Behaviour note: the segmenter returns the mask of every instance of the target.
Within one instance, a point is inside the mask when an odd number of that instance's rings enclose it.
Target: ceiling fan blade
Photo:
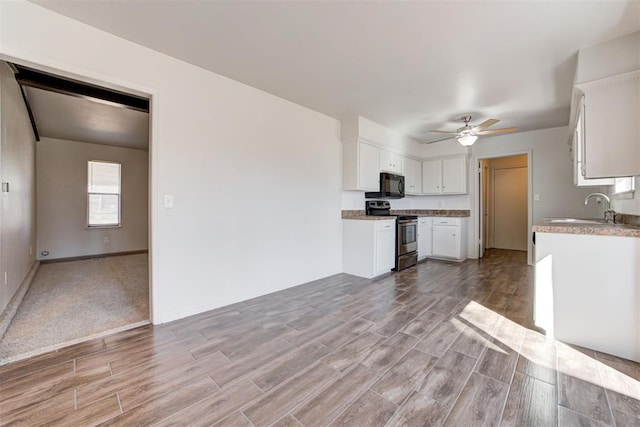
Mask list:
[[[456,136],[453,136],[449,137],[441,139],[425,142],[423,142],[421,143],[430,144],[447,140],[454,139],[456,138]]]
[[[442,133],[451,134],[457,135],[458,133],[457,131],[453,131],[435,130],[429,130],[428,132],[438,133]]]
[[[498,123],[501,120],[495,119],[489,119],[478,125],[474,127],[474,130],[479,131],[481,131],[485,129]]]
[[[509,128],[504,128],[474,132],[477,135],[483,136],[486,135],[501,134],[506,133],[515,132],[519,129],[516,127],[511,127]]]

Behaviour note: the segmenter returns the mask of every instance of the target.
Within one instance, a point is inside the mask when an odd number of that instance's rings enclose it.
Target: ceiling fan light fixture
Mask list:
[[[476,141],[478,137],[475,135],[466,134],[466,135],[461,136],[457,139],[460,144],[464,146],[470,146]]]

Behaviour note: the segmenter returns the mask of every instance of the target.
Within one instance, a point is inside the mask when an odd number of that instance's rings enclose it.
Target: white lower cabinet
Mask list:
[[[395,265],[395,249],[396,241],[395,231],[396,233],[395,221],[388,223],[388,220],[387,223],[383,225],[375,224],[379,227],[375,227],[375,252],[374,275],[379,275],[390,271]]]
[[[535,253],[535,266],[534,321],[537,326],[546,330],[546,334],[562,341],[640,362],[640,270],[637,263],[640,258],[640,238],[630,237],[536,232]]]
[[[431,246],[431,256],[439,258],[447,258],[461,261],[467,259],[467,218],[433,217],[431,223],[431,235],[432,239]]]
[[[389,272],[395,265],[395,244],[396,234],[395,219],[385,220],[345,220],[343,222],[343,268],[345,273],[367,278],[371,278]]]
[[[432,230],[433,236],[433,245],[432,254],[436,256],[452,258],[459,258],[460,248],[459,231],[457,227],[447,226],[433,226]]]
[[[432,255],[432,218],[428,217],[418,217],[418,236],[417,240],[418,248],[418,259],[421,260],[427,257]]]

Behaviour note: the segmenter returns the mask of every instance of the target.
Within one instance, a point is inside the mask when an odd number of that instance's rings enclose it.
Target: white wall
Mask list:
[[[574,84],[578,84],[586,82],[600,79],[614,75],[630,72],[640,68],[640,32],[636,32],[622,37],[582,49],[579,52]]]
[[[8,182],[10,191],[0,195],[0,313],[4,310],[33,265],[36,233],[35,198],[35,138],[21,93],[8,64],[0,61],[0,177],[2,182]],[[7,284],[3,277],[7,274]]]
[[[148,249],[148,155],[147,151],[80,142],[46,138],[37,143],[36,169],[37,185],[37,259],[54,259],[87,255],[143,250]],[[90,159],[121,163],[121,202],[121,228],[87,229],[87,163]],[[49,256],[42,256],[41,251],[49,251]],[[104,243],[104,237],[108,237],[108,242]]]
[[[164,322],[341,272],[342,247],[340,211],[341,195],[341,157],[340,126],[338,121],[266,93],[143,47],[59,15],[22,0],[0,3],[0,55],[42,68],[119,88],[128,88],[152,95],[151,204],[152,316],[154,323]],[[162,208],[164,194],[174,195],[174,209]]]
[[[360,116],[354,116],[341,120],[341,141],[346,142],[360,138],[376,143],[409,156],[420,156],[422,144],[417,143],[416,141],[398,132]]]

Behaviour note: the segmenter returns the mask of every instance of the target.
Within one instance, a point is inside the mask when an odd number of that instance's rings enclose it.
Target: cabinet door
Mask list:
[[[422,194],[441,194],[441,182],[442,160],[427,160],[422,163]]]
[[[432,228],[433,248],[432,246],[433,255],[436,256],[446,257],[458,259],[460,258],[460,247],[459,228],[454,226],[438,226],[434,225]]]
[[[466,158],[462,157],[447,159],[442,160],[442,193],[457,194],[466,193]]]
[[[413,182],[413,168],[412,159],[406,157],[402,157],[402,168],[401,173],[405,178],[405,194],[411,194],[414,186],[416,185]]]
[[[380,155],[380,163],[379,167],[381,171],[383,171],[398,174],[402,173],[402,156],[399,155],[388,150],[382,149]]]
[[[380,151],[377,147],[362,143],[359,143],[359,188],[363,190],[378,191],[379,189],[379,165]]]
[[[586,178],[624,177],[640,175],[640,124],[638,118],[640,111],[640,73],[628,76],[621,76],[592,84],[585,88],[584,95],[584,142],[583,166]]]
[[[574,174],[574,184],[579,187],[592,186],[601,186],[614,185],[614,178],[588,179],[584,177],[583,161],[584,147],[584,141],[583,137],[584,131],[582,118],[583,114],[582,112],[583,108],[582,101],[581,102],[576,127],[573,136],[572,146],[573,148]]]
[[[407,157],[402,157],[402,174],[405,178],[405,193],[413,195],[420,195],[422,186],[421,183],[421,162]]]
[[[412,182],[414,186],[413,189],[413,194],[420,195],[422,194],[422,163],[419,161],[411,159],[412,167]]]
[[[431,220],[423,221],[419,218],[418,233],[418,237],[417,241],[418,245],[418,258],[423,259],[428,256],[432,256],[432,239]]]
[[[391,223],[377,230],[376,229],[375,238],[376,242],[375,243],[376,248],[375,259],[375,275],[381,274],[390,270],[395,266],[395,227],[393,223]]]

